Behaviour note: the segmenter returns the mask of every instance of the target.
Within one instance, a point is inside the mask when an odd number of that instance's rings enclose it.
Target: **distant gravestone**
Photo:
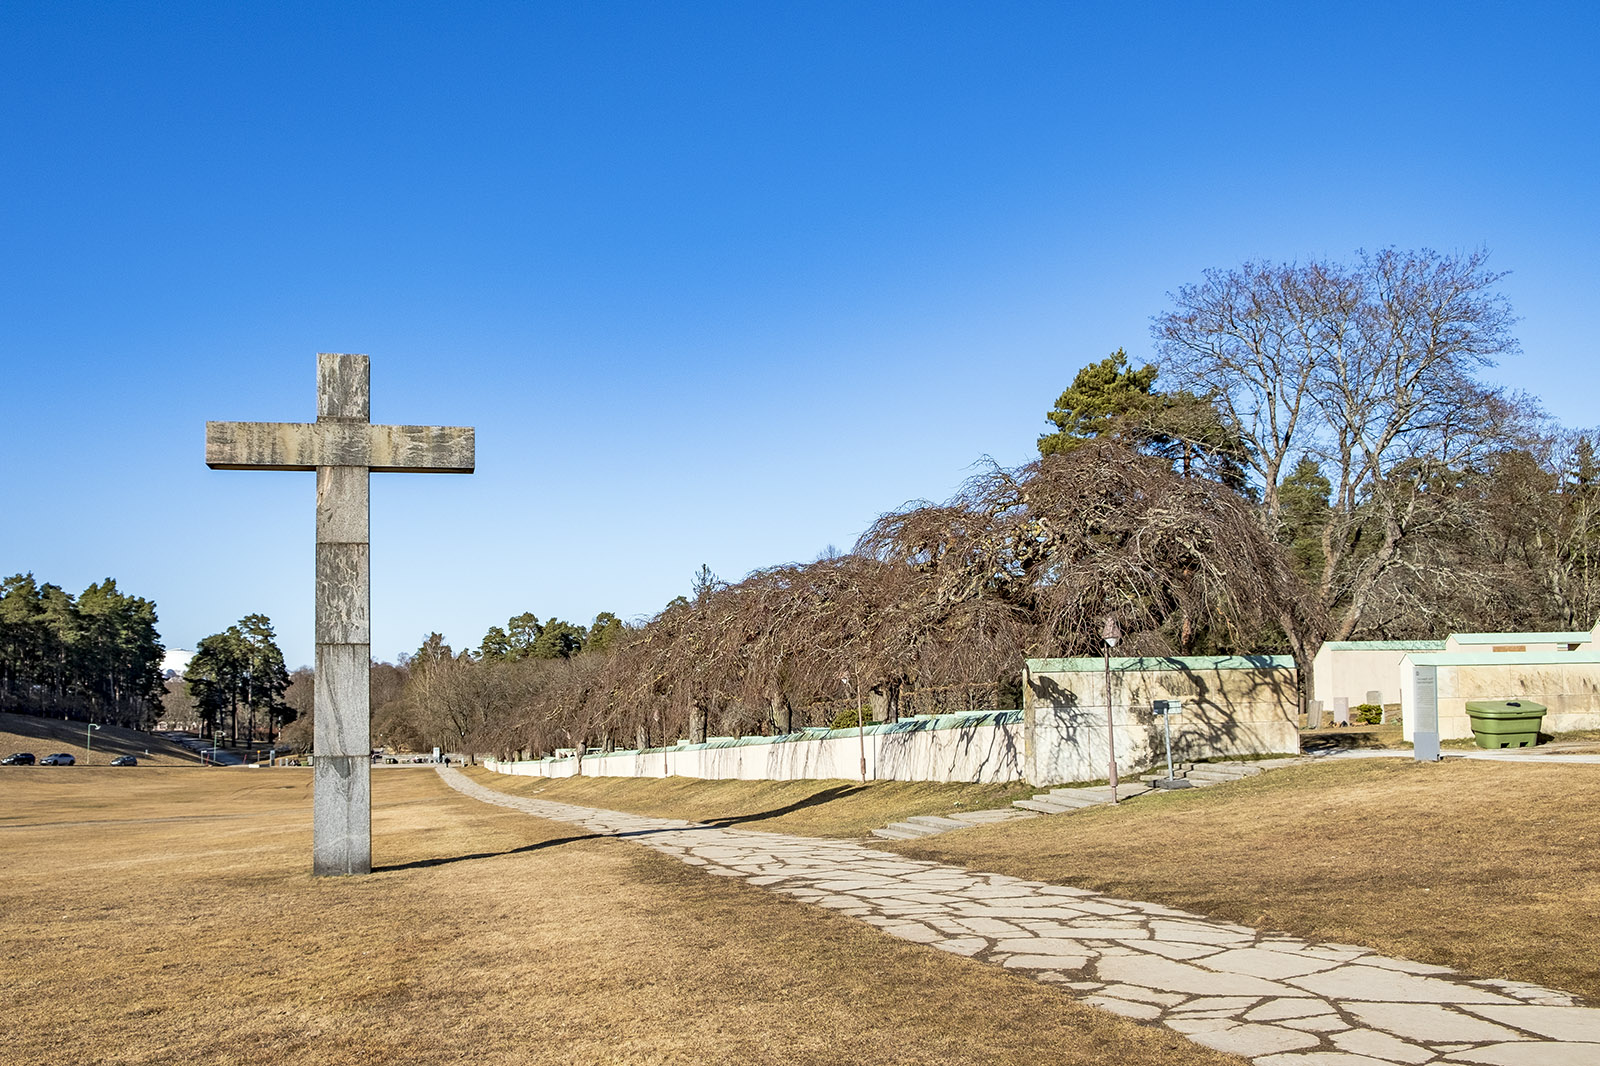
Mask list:
[[[1383,702],[1382,693],[1380,690],[1367,690],[1365,702],[1369,705],[1374,705],[1381,706]]]
[[[1307,702],[1307,729],[1314,729],[1320,728],[1322,717],[1322,701],[1318,700],[1311,700]]]
[[[1348,726],[1350,722],[1348,697],[1334,697],[1332,701],[1332,713],[1334,726]]]
[[[470,427],[370,425],[369,361],[367,355],[322,353],[317,356],[317,422],[311,423],[207,422],[206,463],[213,469],[315,470],[317,476],[315,584],[315,753],[313,776],[313,875],[320,876],[370,873],[370,631],[369,472],[472,473],[475,461],[474,430]]]

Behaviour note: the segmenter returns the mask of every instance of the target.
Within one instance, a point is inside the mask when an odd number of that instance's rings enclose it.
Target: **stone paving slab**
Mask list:
[[[1600,1066],[1600,1010],[1580,1006],[1571,995],[1525,983],[1471,978],[1445,968],[1389,958],[1357,946],[1302,941],[1161,906],[880,852],[852,841],[805,838],[642,816],[510,795],[480,786],[452,768],[438,771],[455,790],[480,801],[633,841],[719,876],[731,877],[860,919],[891,936],[997,965],[1048,983],[1099,1008],[1171,1029],[1202,1045],[1244,1056],[1259,1066],[1419,1066],[1430,1063],[1488,1066]]]

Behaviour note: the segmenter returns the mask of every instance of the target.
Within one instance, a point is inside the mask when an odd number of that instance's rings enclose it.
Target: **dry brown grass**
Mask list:
[[[80,765],[90,762],[102,766],[119,755],[135,755],[141,765],[200,765],[199,756],[159,735],[109,725],[100,727],[93,732],[92,744],[86,752],[86,723],[53,718],[39,717],[0,712],[0,757],[19,751],[30,751],[40,758],[54,752],[64,752],[74,755]]]
[[[853,838],[866,835],[870,829],[915,815],[939,814],[1009,806],[1012,800],[1032,796],[1038,789],[1022,783],[984,785],[881,781],[866,783],[843,780],[779,781],[712,781],[678,777],[662,779],[600,778],[549,779],[503,775],[476,768],[466,770],[480,784],[517,795],[662,817],[706,821],[732,821],[743,827],[762,831],[814,836]]]
[[[1184,1044],[1177,1036],[1083,1008],[1056,990],[973,961],[896,941],[852,920],[693,869],[628,842],[598,838],[460,797],[426,770],[375,771],[375,841],[380,872],[360,879],[314,880],[308,876],[308,771],[149,769],[136,775],[88,767],[75,774],[0,776],[3,923],[0,927],[0,1060],[6,1063],[313,1064],[425,1063],[1074,1063],[1090,1066],[1184,1062],[1212,1066],[1243,1061]]]
[[[1281,771],[1214,788],[1143,797],[1116,809],[1104,808],[884,846],[911,855],[1158,902],[1253,926],[1372,947],[1388,954],[1455,967],[1475,975],[1532,981],[1600,1000],[1600,767],[1449,761],[1424,766],[1407,760],[1380,759],[1326,763]]]

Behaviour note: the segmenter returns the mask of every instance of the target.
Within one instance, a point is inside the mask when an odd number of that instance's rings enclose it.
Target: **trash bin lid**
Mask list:
[[[1508,718],[1529,717],[1543,715],[1547,710],[1546,706],[1530,700],[1521,699],[1515,700],[1481,701],[1467,701],[1466,706],[1467,714],[1488,718]]]

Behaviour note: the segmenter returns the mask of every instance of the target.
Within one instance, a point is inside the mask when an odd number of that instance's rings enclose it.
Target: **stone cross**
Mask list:
[[[368,356],[322,353],[318,355],[316,423],[207,422],[206,461],[209,468],[317,471],[315,586],[315,757],[313,763],[313,874],[319,876],[370,873],[370,649],[369,472],[472,473],[475,461],[474,429],[470,427],[371,425]]]

